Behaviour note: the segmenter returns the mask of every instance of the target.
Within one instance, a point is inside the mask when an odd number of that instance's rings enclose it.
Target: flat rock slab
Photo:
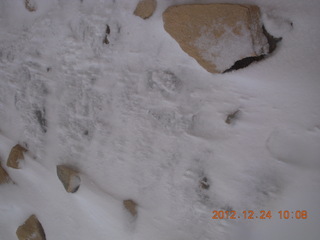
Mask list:
[[[1,161],[0,163],[0,184],[3,184],[12,182],[12,181],[5,169],[1,166]]]
[[[156,0],[140,0],[134,12],[134,15],[141,17],[142,19],[146,19],[152,16],[156,8],[157,4]]]
[[[41,224],[35,215],[31,215],[24,223],[23,225],[19,226],[16,232],[16,234],[19,240],[45,240],[46,238],[44,230]]]
[[[13,168],[17,169],[21,168],[19,166],[20,160],[24,160],[24,152],[25,152],[28,150],[21,146],[22,145],[17,144],[12,148],[7,161],[7,166]]]
[[[203,67],[208,71],[212,73],[222,73],[233,66],[236,61],[249,57],[254,57],[268,54],[269,48],[267,39],[263,32],[259,7],[252,5],[226,4],[189,4],[174,6],[167,8],[163,14],[164,28],[179,44],[182,49],[199,63]]]
[[[70,193],[74,193],[79,189],[81,180],[78,172],[74,170],[67,166],[63,165],[58,165],[57,168],[57,175],[60,180],[62,183],[66,191]]]

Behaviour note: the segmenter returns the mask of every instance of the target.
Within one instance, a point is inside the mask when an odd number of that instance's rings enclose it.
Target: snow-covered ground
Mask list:
[[[27,11],[22,0],[0,0],[0,156],[2,164],[16,184],[0,184],[0,240],[16,240],[15,230],[32,214],[36,214],[43,226],[48,240],[126,239],[153,240],[236,240],[280,239],[285,240],[318,240],[320,233],[320,55],[320,2],[316,0],[254,0],[233,2],[255,4],[261,7],[264,22],[270,33],[283,39],[273,56],[242,70],[221,75],[208,73],[183,51],[163,28],[162,13],[169,5],[188,3],[231,2],[223,1],[158,0],[157,10],[150,19],[145,20],[133,15],[137,0],[42,0],[32,0],[38,6],[35,12]],[[57,164],[70,164],[81,172],[81,187],[75,194],[66,193],[56,174]],[[245,210],[272,210],[272,219],[220,220],[212,218],[212,211],[223,209],[241,212]],[[18,170],[6,167],[5,162],[12,147],[18,143],[28,148],[22,168]],[[279,210],[308,210],[308,219],[279,219]],[[134,219],[124,208],[122,203],[123,199],[132,199],[138,203],[138,214]],[[236,119],[230,124],[225,123],[226,116],[240,109]],[[210,189],[201,189],[198,182],[206,176]],[[109,44],[103,44],[107,23],[110,27]]]

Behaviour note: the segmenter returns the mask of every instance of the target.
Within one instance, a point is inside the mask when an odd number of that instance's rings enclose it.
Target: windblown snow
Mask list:
[[[47,240],[121,239],[158,240],[207,240],[248,239],[319,240],[320,206],[320,99],[319,18],[320,2],[316,0],[254,0],[249,2],[261,8],[264,24],[270,33],[284,38],[277,50],[267,59],[241,70],[225,74],[210,74],[180,49],[179,44],[164,31],[161,15],[167,7],[192,1],[158,1],[156,12],[147,21],[133,15],[138,0],[83,0],[79,1],[45,0],[32,0],[37,10],[30,13],[21,0],[1,0],[0,5],[0,156],[2,165],[16,184],[0,184],[0,240],[16,240],[16,229],[32,214],[36,214],[45,231]],[[81,186],[75,194],[67,193],[56,175],[56,166],[60,164],[72,165],[80,172]],[[240,215],[247,210],[272,210],[273,219],[212,219],[212,211],[236,211]],[[20,169],[8,168],[5,164],[11,149],[18,142],[28,149]],[[308,219],[280,219],[277,211],[308,211]],[[137,216],[132,217],[122,204],[124,199],[133,199],[137,204]],[[110,28],[109,44],[103,43],[107,24]],[[228,125],[225,118],[238,110],[237,117]],[[200,187],[205,177],[209,188]],[[219,2],[205,0],[200,3]]]

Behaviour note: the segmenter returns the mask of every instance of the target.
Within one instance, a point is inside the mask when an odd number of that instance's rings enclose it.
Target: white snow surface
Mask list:
[[[23,0],[0,0],[0,156],[2,164],[15,183],[0,185],[0,240],[17,240],[15,231],[31,214],[35,214],[43,225],[47,240],[127,239],[152,240],[236,240],[278,239],[285,240],[318,240],[320,232],[320,78],[319,38],[320,2],[316,0],[255,0],[234,2],[257,4],[262,10],[264,24],[271,34],[284,37],[272,56],[247,68],[226,74],[210,74],[179,48],[179,44],[164,31],[161,14],[168,6],[196,2],[188,0],[158,0],[157,10],[150,19],[145,20],[133,15],[137,0],[84,0],[80,1],[48,0],[32,0],[38,9],[34,12],[26,11]],[[271,210],[274,218],[263,220],[226,220],[212,219],[212,211],[220,209],[241,212],[245,210]],[[56,167],[60,164],[70,165],[80,171],[81,183],[79,190],[73,194],[66,192],[56,174]],[[5,163],[12,147],[18,143],[29,148],[20,170],[8,168]],[[279,210],[308,210],[308,219],[279,219]],[[138,205],[138,214],[134,219],[121,203],[126,199],[133,199]],[[224,123],[227,115],[239,109],[240,113],[231,125]],[[103,44],[107,23],[110,27],[109,44]],[[210,189],[201,189],[198,184],[206,176]],[[229,1],[195,1],[202,3]]]
[[[238,22],[235,28],[240,28],[240,34],[233,33],[234,28],[231,28],[220,22],[223,22],[218,20],[210,25],[210,27],[203,27],[200,31],[200,37],[197,38],[193,44],[200,52],[201,56],[204,60],[208,61],[216,66],[216,70],[222,72],[232,67],[236,61],[252,56],[257,56],[267,54],[269,46],[266,37],[259,39],[258,43],[254,43],[252,39],[252,32],[245,26],[244,22]],[[223,32],[219,39],[215,39],[214,31]]]

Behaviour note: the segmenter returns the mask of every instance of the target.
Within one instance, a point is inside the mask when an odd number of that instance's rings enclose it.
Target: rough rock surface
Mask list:
[[[134,201],[129,199],[130,200],[124,200],[123,203],[124,207],[130,212],[132,216],[136,216],[137,215],[137,211],[136,208],[137,204]]]
[[[12,182],[8,174],[5,169],[1,166],[1,161],[0,163],[0,184],[8,183]]]
[[[24,154],[22,154],[28,150],[18,144],[12,148],[7,161],[7,166],[13,168],[18,169],[20,168],[19,165],[20,160],[24,160]]]
[[[192,4],[190,5],[181,5],[169,7],[163,14],[164,28],[179,44],[182,49],[189,55],[197,60],[200,65],[210,72],[215,73],[221,73],[233,66],[236,61],[249,57],[255,57],[265,55],[269,53],[269,47],[267,39],[263,32],[259,7],[252,5],[226,4]]]
[[[78,172],[74,170],[67,166],[63,165],[58,165],[57,168],[57,173],[58,177],[62,183],[64,187],[67,192],[74,193],[79,189],[81,180]]]
[[[19,226],[16,232],[16,234],[19,240],[45,240],[46,238],[45,233],[41,224],[35,215],[31,215],[24,223],[23,225]]]
[[[157,4],[156,0],[141,0],[138,4],[134,12],[134,15],[141,17],[142,19],[146,19],[152,16],[156,8]]]

